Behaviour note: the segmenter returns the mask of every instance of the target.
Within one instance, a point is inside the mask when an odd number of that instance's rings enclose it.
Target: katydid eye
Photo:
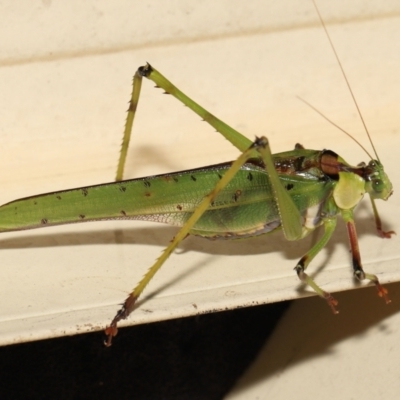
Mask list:
[[[382,192],[384,188],[384,184],[382,180],[380,179],[374,179],[372,182],[373,187],[374,191],[378,193]]]

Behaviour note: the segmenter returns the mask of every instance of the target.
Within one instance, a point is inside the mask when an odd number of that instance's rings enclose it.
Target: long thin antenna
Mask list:
[[[348,132],[331,120],[319,110],[307,101],[304,99],[298,96],[296,96],[297,98],[303,102],[317,113],[334,126],[338,129],[342,131],[344,133],[361,147],[372,160],[372,156],[370,154],[362,144],[354,137]]]
[[[365,122],[356,100],[349,82],[343,67],[337,53],[324,22],[317,6],[315,0],[312,0],[322,26],[325,32],[336,59],[348,88],[356,108],[359,116],[361,120],[369,140],[377,159],[379,160],[375,147],[373,143]],[[361,146],[364,150],[366,149],[362,146]]]

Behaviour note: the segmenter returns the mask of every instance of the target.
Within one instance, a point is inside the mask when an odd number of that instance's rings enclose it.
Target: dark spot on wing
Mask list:
[[[239,199],[242,193],[242,190],[238,189],[239,190],[236,190],[232,197],[235,203],[236,202],[239,200]]]

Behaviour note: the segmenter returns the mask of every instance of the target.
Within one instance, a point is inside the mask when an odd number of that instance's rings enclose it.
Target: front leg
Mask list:
[[[381,221],[375,202],[371,196],[371,202],[373,210],[376,228],[377,230],[378,236],[382,238],[391,238],[392,235],[397,233],[394,231],[385,231],[382,229],[382,225]]]

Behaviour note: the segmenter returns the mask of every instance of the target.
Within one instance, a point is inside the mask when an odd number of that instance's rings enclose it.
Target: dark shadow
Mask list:
[[[249,365],[287,307],[287,302],[273,305],[262,306],[160,322],[121,329],[111,348],[103,346],[104,334],[99,332],[17,345],[0,348],[0,373],[2,377],[0,388],[0,399],[75,399],[196,400],[221,400],[245,368]]]

